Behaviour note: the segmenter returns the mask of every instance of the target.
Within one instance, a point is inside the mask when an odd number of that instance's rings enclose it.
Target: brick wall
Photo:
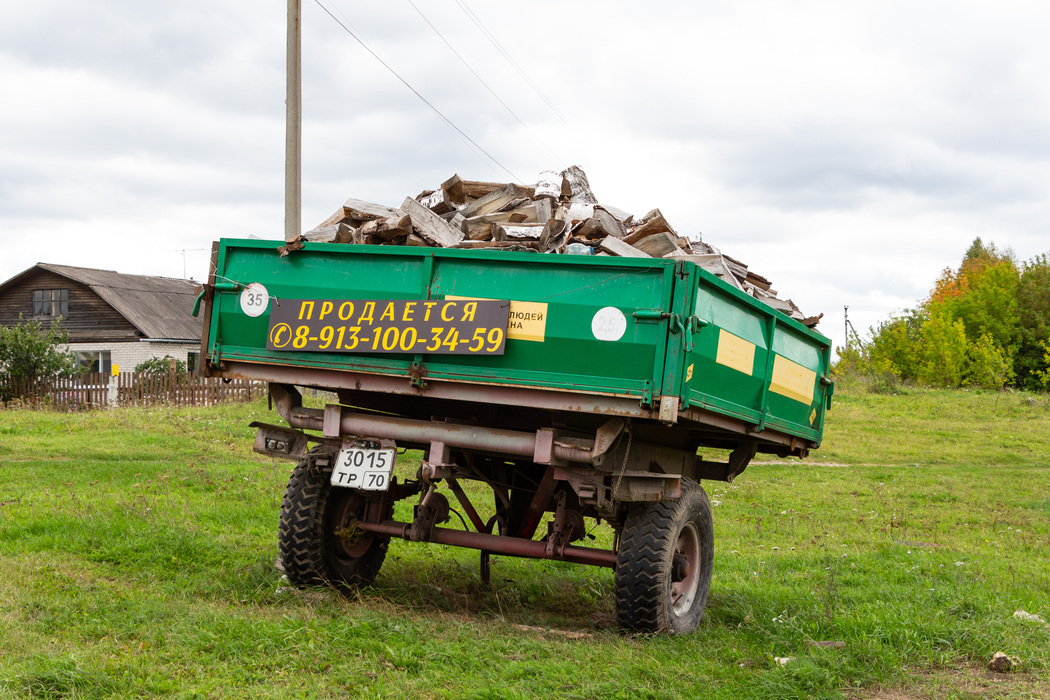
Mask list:
[[[196,353],[200,351],[200,344],[196,342],[181,343],[138,341],[130,342],[72,343],[67,346],[70,351],[110,351],[112,363],[119,366],[120,372],[132,372],[140,363],[153,358],[162,358],[167,355],[184,362],[188,361],[188,353],[192,352]]]

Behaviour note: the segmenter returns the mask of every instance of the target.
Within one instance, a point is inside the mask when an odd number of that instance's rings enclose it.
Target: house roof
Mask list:
[[[123,316],[147,338],[157,339],[198,341],[201,336],[202,319],[192,317],[192,310],[199,285],[191,281],[167,278],[125,274],[110,271],[41,263],[0,285],[0,291],[37,269],[44,270],[65,277],[88,287]]]

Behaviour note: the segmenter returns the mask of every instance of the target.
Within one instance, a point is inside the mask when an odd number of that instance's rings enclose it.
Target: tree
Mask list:
[[[973,341],[987,335],[1012,366],[1021,341],[1021,323],[1019,315],[1018,292],[1021,281],[1021,273],[1010,250],[999,251],[994,244],[985,245],[978,236],[971,244],[957,272],[945,269],[923,307],[931,314],[962,321],[968,338]]]
[[[871,331],[871,339],[856,353],[850,364],[843,367],[867,376],[889,376],[944,387],[973,386],[999,389],[1008,384],[1034,390],[1046,387],[1045,377],[1050,376],[1050,359],[1044,347],[1050,332],[1050,254],[1041,256],[1019,266],[1009,248],[1001,250],[976,238],[967,250],[957,271],[947,267],[936,281],[928,297],[915,309],[891,317]]]
[[[879,324],[878,328],[872,331],[869,352],[872,370],[877,374],[890,373],[902,380],[916,380],[919,373],[921,330],[926,319],[922,311],[906,310],[903,316],[891,316],[889,320]]]
[[[0,394],[5,401],[10,400],[12,380],[69,376],[75,374],[78,367],[74,354],[61,346],[68,345],[68,335],[60,326],[60,319],[55,319],[47,329],[38,321],[24,322],[20,314],[18,325],[12,327],[0,326]]]
[[[1014,378],[1014,371],[1005,353],[988,334],[984,334],[967,347],[967,357],[964,383],[969,386],[987,389],[1000,390]]]
[[[1050,389],[1050,337],[1045,341],[1040,341],[1039,345],[1043,352],[1043,357],[1044,363],[1047,368],[1043,370],[1039,370],[1034,373],[1042,387]]]
[[[919,352],[918,380],[929,385],[947,388],[956,388],[962,385],[967,358],[967,341],[965,327],[962,321],[941,313],[933,313],[923,326],[921,331],[922,343]]]
[[[968,291],[948,305],[955,317],[963,321],[969,338],[977,338],[986,334],[1011,357],[1016,353],[1020,338],[1020,320],[1018,314],[1017,293],[1021,278],[1020,271],[1011,260],[990,263],[982,268],[979,273],[971,272],[967,280]],[[963,269],[960,274],[968,274]]]
[[[1018,385],[1027,389],[1034,390],[1046,387],[1041,378],[1044,373],[1050,371],[1050,358],[1045,358],[1042,345],[1050,335],[1050,256],[1045,254],[1027,262],[1022,269],[1020,284],[1017,290],[1017,300],[1020,338],[1014,366],[1016,372]]]

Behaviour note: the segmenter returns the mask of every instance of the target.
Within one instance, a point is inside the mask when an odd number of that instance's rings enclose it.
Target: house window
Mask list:
[[[68,316],[68,289],[48,289],[46,290],[34,290],[33,295],[33,317],[56,317],[60,316],[64,317]]]
[[[80,366],[81,373],[88,374],[96,374],[110,375],[112,371],[111,352],[107,350],[102,351],[78,351],[75,353]]]
[[[187,353],[187,368],[188,372],[196,374],[198,370],[200,358],[200,353],[191,351]]]

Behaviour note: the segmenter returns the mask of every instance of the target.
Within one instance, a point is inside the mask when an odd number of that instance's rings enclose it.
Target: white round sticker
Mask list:
[[[245,314],[251,317],[257,317],[263,314],[266,310],[268,306],[269,296],[265,287],[260,283],[252,283],[244,288],[240,296],[240,307]]]
[[[614,307],[604,307],[593,316],[591,327],[592,333],[596,339],[604,341],[617,341],[625,334],[627,323],[625,315],[618,309]]]

